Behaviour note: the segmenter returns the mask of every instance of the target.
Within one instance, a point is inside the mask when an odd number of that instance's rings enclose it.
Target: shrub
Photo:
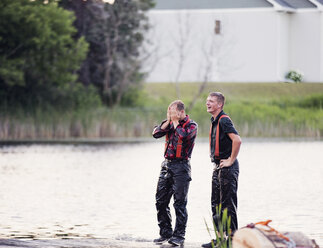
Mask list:
[[[300,100],[298,104],[300,107],[307,108],[323,109],[323,94],[314,94],[309,96],[308,96],[301,100]]]
[[[298,83],[302,82],[303,78],[303,74],[294,70],[292,70],[288,72],[285,77],[287,77],[285,78],[293,81],[293,82]]]

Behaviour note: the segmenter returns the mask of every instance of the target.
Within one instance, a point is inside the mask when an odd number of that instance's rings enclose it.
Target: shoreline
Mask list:
[[[139,248],[165,248],[174,247],[170,244],[166,243],[167,244],[158,245],[154,244],[151,240],[138,240],[140,241],[132,240],[107,239],[89,238],[91,239],[77,238],[68,239],[70,238],[60,239],[18,239],[0,238],[0,247],[5,248],[16,247],[23,248],[21,247],[30,248],[51,248],[55,247],[60,248],[60,247],[69,248],[87,248],[91,247],[96,248],[124,248],[128,247]],[[185,242],[183,247],[190,248],[194,248],[201,247],[201,243],[197,243]]]
[[[81,138],[59,139],[28,139],[6,140],[0,140],[0,147],[3,146],[32,145],[105,145],[126,144],[147,143],[164,142],[164,139],[154,139],[150,137],[139,137],[135,138],[95,138],[91,139],[87,138]],[[323,138],[305,137],[242,137],[243,141],[248,143],[257,142],[322,142]],[[202,137],[195,140],[202,143],[209,142],[207,137]]]

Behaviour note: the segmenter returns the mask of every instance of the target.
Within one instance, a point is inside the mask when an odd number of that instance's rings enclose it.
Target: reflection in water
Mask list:
[[[153,142],[152,143],[96,146],[42,145],[0,147],[0,238],[23,237],[29,238],[76,237],[90,237],[141,240],[157,238],[158,234],[154,197],[162,156],[163,142]],[[272,226],[283,231],[301,231],[323,244],[323,217],[322,213],[323,201],[323,158],[321,154],[323,147],[323,142],[244,142],[239,156],[240,164],[238,219],[240,226],[262,220],[273,219]],[[204,218],[210,223],[211,166],[208,157],[208,143],[198,142],[192,156],[192,180],[190,188],[188,206],[189,216],[186,241],[201,242],[210,240],[204,223]]]

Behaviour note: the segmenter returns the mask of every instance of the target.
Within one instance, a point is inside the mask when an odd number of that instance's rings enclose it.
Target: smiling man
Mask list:
[[[216,226],[218,222],[218,217],[216,213],[216,207],[221,203],[223,211],[226,207],[228,209],[228,213],[231,217],[231,229],[232,233],[238,228],[237,215],[236,211],[237,209],[237,194],[239,170],[239,164],[237,158],[240,149],[241,139],[232,122],[229,116],[224,113],[223,108],[225,102],[225,98],[223,94],[219,92],[211,92],[207,98],[206,102],[207,112],[211,114],[210,143],[210,157],[214,167],[212,178],[212,186],[211,205],[213,218]],[[202,247],[212,247],[212,242],[202,245]]]

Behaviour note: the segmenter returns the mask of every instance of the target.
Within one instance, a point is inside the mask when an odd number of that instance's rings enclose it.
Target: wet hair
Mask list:
[[[221,105],[224,106],[225,102],[225,98],[223,94],[220,92],[213,92],[209,93],[209,96],[214,97],[216,97],[218,102],[223,104]]]
[[[171,106],[176,105],[176,109],[179,111],[185,110],[185,106],[183,102],[180,100],[176,100],[172,102],[171,105]]]

